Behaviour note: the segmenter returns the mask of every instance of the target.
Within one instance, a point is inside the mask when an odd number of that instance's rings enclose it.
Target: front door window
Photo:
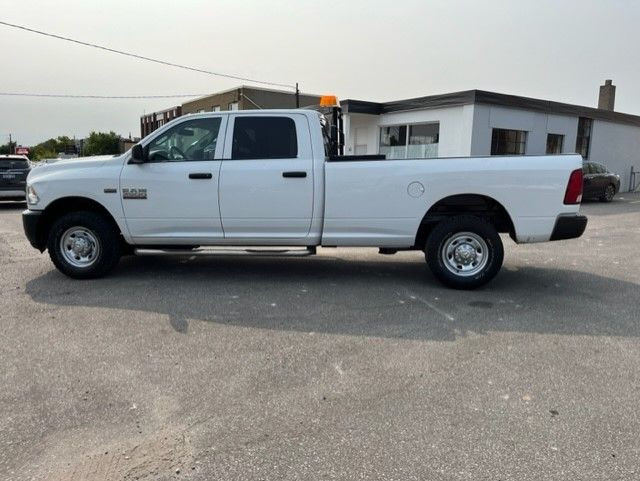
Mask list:
[[[148,146],[148,162],[198,161],[214,159],[221,122],[221,117],[196,119],[183,122],[168,130],[150,142]]]

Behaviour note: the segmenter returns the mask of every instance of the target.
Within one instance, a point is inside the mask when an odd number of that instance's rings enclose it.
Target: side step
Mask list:
[[[280,248],[282,247],[272,248],[267,247],[261,248],[249,248],[205,247],[194,249],[164,248],[159,249],[147,248],[138,248],[134,250],[135,255],[148,256],[172,256],[176,255],[191,256],[257,256],[274,257],[278,256],[283,257],[303,257],[316,254],[316,246],[310,246],[306,248],[300,249]]]

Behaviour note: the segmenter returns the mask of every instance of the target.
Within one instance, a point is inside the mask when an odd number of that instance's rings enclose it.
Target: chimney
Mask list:
[[[600,86],[598,104],[598,108],[601,109],[612,111],[614,110],[615,96],[616,86],[612,84],[612,80],[606,80],[604,85]]]

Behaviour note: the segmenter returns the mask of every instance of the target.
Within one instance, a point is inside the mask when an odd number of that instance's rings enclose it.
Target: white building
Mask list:
[[[640,172],[640,116],[614,112],[615,87],[609,79],[600,89],[599,108],[586,107],[524,97],[474,90],[382,103],[354,100],[346,100],[342,102],[346,143],[345,154],[386,154],[387,158],[479,156],[520,154],[532,155],[579,152],[586,159],[601,163],[621,176],[621,191],[628,191],[633,181],[636,186],[640,180],[640,173],[631,178],[633,172]]]

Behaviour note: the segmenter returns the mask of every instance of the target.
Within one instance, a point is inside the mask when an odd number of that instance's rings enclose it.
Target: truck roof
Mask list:
[[[297,109],[254,109],[240,110],[212,111],[196,113],[188,113],[176,118],[177,119],[196,116],[208,116],[229,115],[233,114],[237,115],[250,114],[258,114],[262,115],[275,114],[303,114],[308,115],[320,113],[316,110],[308,108],[299,108]]]

